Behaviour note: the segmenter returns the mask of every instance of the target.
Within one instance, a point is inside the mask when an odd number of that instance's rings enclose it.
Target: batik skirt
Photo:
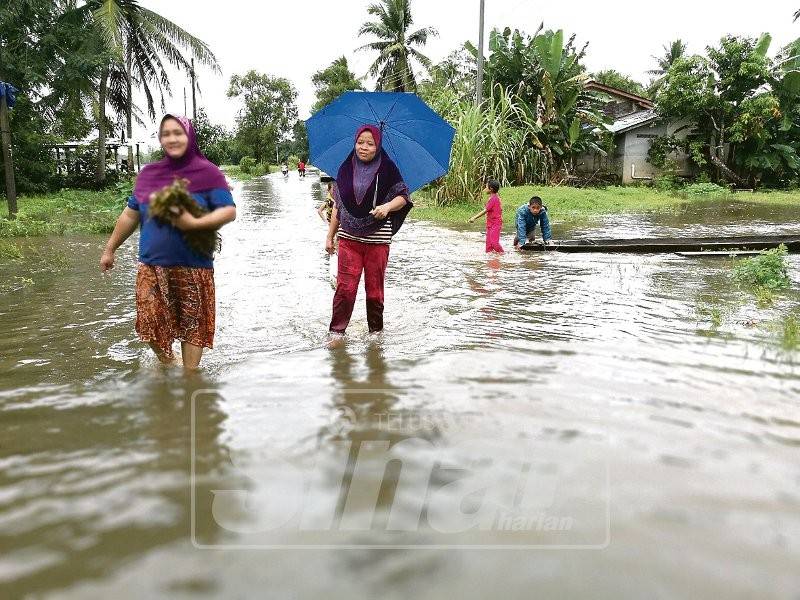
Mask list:
[[[215,324],[215,290],[213,268],[164,267],[140,264],[137,275],[136,288],[136,332],[142,340],[151,344],[167,357],[173,358],[172,343],[177,340],[208,349],[213,347]]]

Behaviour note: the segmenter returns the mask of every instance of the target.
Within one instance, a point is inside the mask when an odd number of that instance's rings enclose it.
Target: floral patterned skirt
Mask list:
[[[212,348],[215,328],[215,290],[213,268],[165,267],[139,264],[136,283],[136,332],[143,341],[151,343],[169,358],[173,358],[172,345],[176,339],[199,347]]]

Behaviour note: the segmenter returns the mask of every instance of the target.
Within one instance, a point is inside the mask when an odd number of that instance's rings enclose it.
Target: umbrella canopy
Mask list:
[[[361,125],[374,125],[383,131],[382,146],[397,166],[410,191],[414,191],[447,173],[455,129],[413,93],[359,92],[351,91],[344,94],[323,108],[306,121],[311,163],[328,173],[335,176],[343,162],[354,148],[354,135]]]
[[[12,85],[11,84],[0,81],[0,97],[6,96],[6,100],[8,108],[13,108],[15,104],[16,94],[19,90]]]

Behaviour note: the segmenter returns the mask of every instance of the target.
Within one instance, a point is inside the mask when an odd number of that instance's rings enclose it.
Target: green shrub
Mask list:
[[[722,311],[719,307],[715,306],[697,305],[696,310],[698,320],[709,320],[712,328],[714,330],[718,329],[723,323],[723,315]]]
[[[775,294],[773,290],[763,286],[758,286],[753,289],[756,299],[758,308],[767,308],[773,305],[775,300]]]
[[[784,320],[782,324],[781,339],[781,345],[786,350],[795,350],[800,349],[800,322],[795,315],[789,315]]]
[[[16,219],[12,220],[4,218],[0,219],[0,237],[11,237],[42,236],[51,233],[52,225],[43,220],[34,218],[24,214],[19,214]]]
[[[658,190],[664,192],[668,192],[680,189],[682,185],[682,182],[680,178],[673,174],[664,174],[654,179],[654,187]]]
[[[789,288],[791,281],[788,274],[787,256],[788,252],[784,244],[777,248],[765,251],[755,257],[741,260],[735,265],[733,274],[734,278],[739,284],[753,288],[765,288],[771,291]]]
[[[728,189],[713,183],[696,183],[687,186],[683,189],[688,197],[699,197],[710,198],[726,196],[730,193]]]
[[[13,242],[7,241],[0,238],[0,259],[19,259],[23,258],[23,254],[21,249],[18,245]]]
[[[241,159],[239,165],[240,169],[243,173],[247,174],[251,174],[257,164],[255,159],[251,157],[246,156]]]

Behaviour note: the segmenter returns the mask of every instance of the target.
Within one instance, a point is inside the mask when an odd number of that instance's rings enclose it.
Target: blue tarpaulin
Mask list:
[[[19,90],[12,85],[11,84],[0,81],[0,97],[6,96],[7,106],[11,109],[15,104],[15,95]]]

